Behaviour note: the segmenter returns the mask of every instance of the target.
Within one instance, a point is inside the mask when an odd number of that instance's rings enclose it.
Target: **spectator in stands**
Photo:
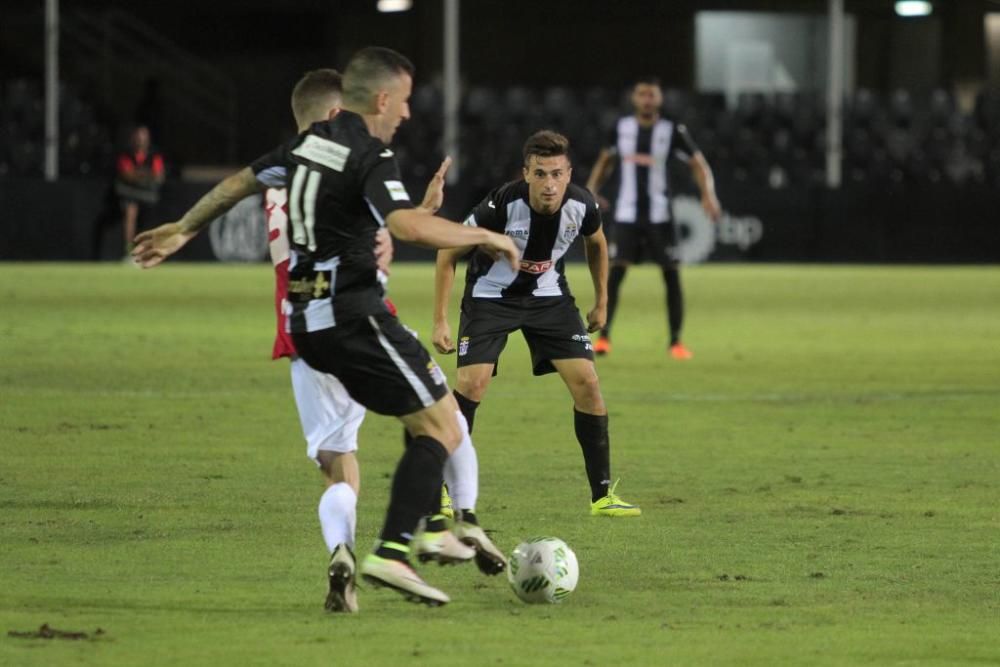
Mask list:
[[[123,222],[125,256],[131,261],[130,250],[141,220],[158,201],[160,188],[164,179],[164,162],[162,156],[152,148],[149,129],[143,125],[134,127],[130,134],[129,148],[117,156],[114,190],[120,205]]]

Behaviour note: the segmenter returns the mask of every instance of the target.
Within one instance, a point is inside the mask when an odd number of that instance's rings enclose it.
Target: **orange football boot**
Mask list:
[[[693,353],[686,347],[681,342],[677,342],[669,347],[669,353],[674,359],[681,360],[687,360],[693,358]]]

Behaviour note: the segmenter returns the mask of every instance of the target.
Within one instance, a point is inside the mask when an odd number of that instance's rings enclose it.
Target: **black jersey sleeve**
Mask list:
[[[259,184],[267,188],[283,188],[287,186],[288,159],[288,144],[283,144],[252,162],[250,166]]]
[[[413,208],[414,206],[401,180],[398,167],[391,150],[385,149],[371,157],[373,162],[370,168],[365,172],[362,187],[366,201],[383,225],[389,215],[396,210]]]
[[[581,225],[581,233],[585,236],[591,236],[601,229],[602,225],[602,218],[599,206],[593,198],[589,198],[586,202],[586,210]]]
[[[504,187],[492,191],[477,205],[473,209],[462,223],[467,226],[481,227],[489,230],[502,233],[504,229],[505,223],[500,213],[505,209],[506,204],[502,202]]]
[[[574,184],[570,184],[568,190],[568,198],[572,200],[576,200],[584,205],[585,211],[580,222],[580,233],[585,236],[591,236],[602,228],[602,218],[600,209],[595,199],[591,193],[585,189]]]
[[[671,143],[671,156],[679,158],[686,161],[700,151],[699,147],[695,143],[686,125],[678,123],[674,125],[673,136]]]

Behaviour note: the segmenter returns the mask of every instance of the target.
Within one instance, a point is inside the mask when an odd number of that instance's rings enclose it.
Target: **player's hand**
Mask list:
[[[713,193],[708,193],[702,196],[702,207],[707,216],[714,222],[718,222],[722,213],[722,209],[718,199]]]
[[[134,260],[144,268],[151,268],[161,263],[167,258],[181,249],[196,234],[182,231],[180,224],[175,222],[165,224],[137,235],[132,253]]]
[[[588,333],[593,333],[601,329],[605,326],[607,319],[607,306],[595,306],[587,315],[587,329]]]
[[[426,210],[430,213],[435,213],[442,207],[444,196],[443,191],[445,180],[445,176],[452,162],[452,157],[445,157],[439,168],[430,181],[425,192],[425,195],[420,207]]]
[[[439,353],[446,354],[452,354],[455,350],[455,346],[451,336],[450,325],[446,322],[436,322],[433,327],[432,342],[435,348]]]
[[[496,261],[504,259],[516,273],[520,270],[520,252],[510,237],[490,231],[487,241],[479,246]]]
[[[378,269],[386,276],[390,275],[390,265],[392,261],[394,253],[394,247],[391,235],[387,228],[380,228],[376,233],[375,238],[376,242],[375,251],[376,264]]]

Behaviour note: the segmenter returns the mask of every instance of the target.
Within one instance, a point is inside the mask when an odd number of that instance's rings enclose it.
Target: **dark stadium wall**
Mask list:
[[[1000,191],[985,185],[939,185],[903,184],[886,189],[864,184],[850,185],[837,192],[815,187],[792,190],[769,190],[738,183],[718,183],[730,221],[757,221],[763,233],[751,243],[743,246],[719,233],[710,261],[793,262],[1000,263],[1000,226],[995,224],[995,212],[1000,209]],[[0,260],[93,260],[94,237],[98,230],[103,238],[102,259],[119,259],[121,228],[106,217],[106,182],[70,178],[51,184],[38,179],[0,179]],[[169,182],[151,218],[158,221],[175,219],[208,189],[207,184]],[[184,249],[177,259],[198,261],[217,259],[207,231]],[[401,260],[431,260],[431,252],[397,243],[396,257]],[[582,261],[582,250],[578,243],[569,258]],[[463,214],[449,208],[445,214],[458,219]],[[688,221],[679,220],[683,238]],[[259,256],[263,258],[267,248],[262,243]]]

